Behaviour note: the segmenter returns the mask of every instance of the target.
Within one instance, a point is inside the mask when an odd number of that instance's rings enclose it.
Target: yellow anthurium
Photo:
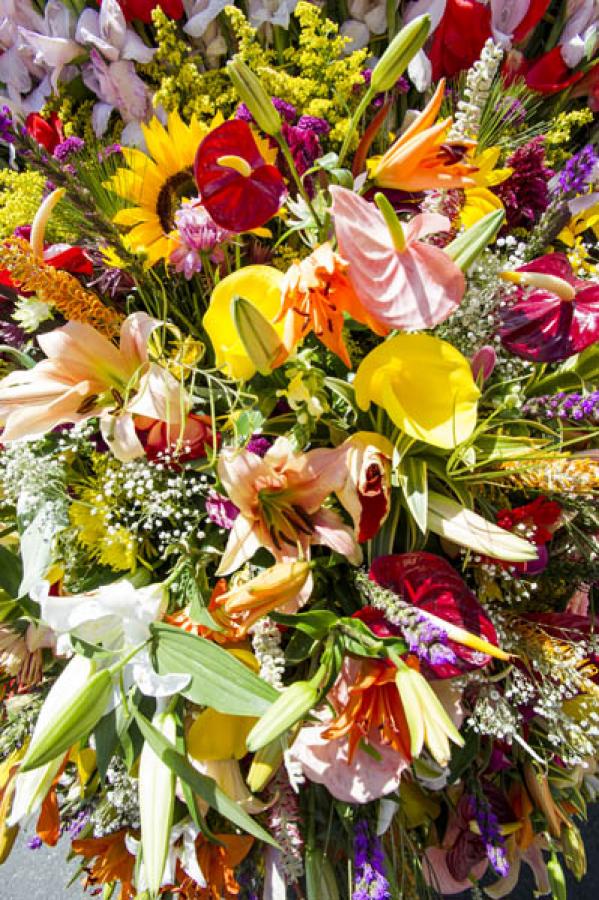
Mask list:
[[[489,188],[505,181],[512,173],[514,169],[507,167],[495,169],[502,149],[498,147],[492,147],[483,151],[472,159],[472,164],[476,166],[477,170],[472,176],[477,186],[465,190],[465,202],[460,214],[460,221],[465,228],[469,228],[486,215],[495,210],[504,208],[502,202]]]
[[[256,368],[245,349],[235,326],[231,309],[233,297],[240,297],[250,302],[272,325],[282,341],[284,329],[284,321],[275,323],[274,320],[281,307],[281,286],[283,274],[273,267],[261,265],[245,266],[225,277],[213,291],[209,307],[203,319],[203,324],[211,340],[215,353],[216,363],[228,375],[239,380],[247,380],[255,374]]]
[[[476,424],[478,400],[480,392],[474,381],[470,365],[464,356],[449,343],[433,336],[422,334],[401,334],[389,339],[370,352],[361,363],[354,382],[356,401],[360,409],[367,410],[372,401],[383,408],[397,427],[413,438],[444,449],[451,449],[470,437]]]
[[[234,759],[239,760],[247,754],[246,738],[258,719],[251,717],[235,716],[219,712],[211,708],[206,708],[196,719],[187,735],[187,749],[190,755],[199,761]]]

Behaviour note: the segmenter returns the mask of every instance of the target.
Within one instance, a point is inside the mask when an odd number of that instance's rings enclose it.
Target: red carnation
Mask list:
[[[536,544],[544,544],[551,540],[554,532],[558,526],[562,511],[561,507],[557,502],[548,500],[546,497],[542,496],[529,503],[512,509],[503,509],[498,512],[496,518],[498,525],[508,531],[512,531],[519,526],[527,526],[527,533],[525,537]]]
[[[135,427],[137,435],[144,448],[147,458],[152,461],[163,459],[166,454],[172,454],[178,463],[206,457],[208,451],[213,445],[212,421],[210,417],[191,413],[187,416],[182,436],[180,426],[151,418],[138,416],[135,419]],[[220,442],[220,436],[217,434],[217,446]]]
[[[202,202],[216,223],[223,228],[238,233],[262,226],[277,213],[286,195],[285,183],[278,169],[265,161],[260,153],[251,129],[246,122],[239,120],[230,120],[211,131],[201,143],[197,152],[194,171]]]
[[[30,113],[25,120],[25,126],[28,133],[42,146],[50,153],[53,153],[57,145],[64,141],[64,134],[61,120],[54,111],[47,119],[37,113]]]

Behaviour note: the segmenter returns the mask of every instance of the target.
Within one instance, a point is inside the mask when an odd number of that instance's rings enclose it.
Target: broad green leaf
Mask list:
[[[166,765],[202,799],[213,809],[249,834],[266,843],[278,848],[278,843],[234,801],[221,790],[213,779],[199,773],[142,714],[133,708],[133,715],[144,738],[162,761]]]
[[[209,706],[221,712],[236,715],[261,717],[279,695],[277,691],[251,671],[233,655],[215,644],[203,638],[162,623],[156,623],[151,626],[153,637],[152,652],[155,670],[160,674],[179,673],[190,675],[190,683],[181,693],[195,704]]]
[[[327,610],[313,610],[308,612],[291,615],[287,615],[280,613],[272,613],[271,617],[276,622],[301,631],[316,640],[321,640],[338,621],[338,616],[334,613]]]
[[[0,544],[0,587],[12,598],[17,598],[19,595],[19,587],[23,577],[23,570],[20,558],[4,546]]]
[[[417,456],[407,456],[402,461],[398,470],[399,482],[409,511],[421,532],[425,533],[427,529],[428,493],[427,465],[425,460]]]

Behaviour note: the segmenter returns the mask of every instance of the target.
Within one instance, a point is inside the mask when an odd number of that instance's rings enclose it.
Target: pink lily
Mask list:
[[[125,460],[143,455],[144,451],[135,431],[134,415],[146,416],[176,425],[182,421],[182,413],[188,405],[182,385],[166,370],[149,361],[147,344],[151,334],[161,323],[144,313],[136,313],[129,316],[121,327],[119,348],[89,325],[73,321],[62,327],[38,337],[38,342],[47,358],[31,369],[13,372],[0,382],[0,421],[5,422],[1,438],[2,443],[39,437],[61,424],[81,422],[99,416],[102,434],[118,459]]]
[[[348,558],[351,563],[358,564],[361,560],[361,551],[352,531],[334,510],[322,506],[331,493],[343,491],[348,475],[344,448],[318,449],[298,454],[294,453],[288,439],[280,437],[262,458],[250,451],[227,448],[221,451],[218,467],[219,477],[230,499],[239,508],[217,575],[231,573],[252,557],[261,546],[267,548],[278,561],[309,557],[311,544],[323,544]]]
[[[340,252],[349,263],[348,276],[361,303],[369,316],[386,331],[394,329],[414,330],[433,327],[446,319],[459,306],[465,291],[465,281],[463,273],[444,251],[420,240],[429,234],[450,230],[448,218],[435,214],[418,214],[405,227],[395,220],[395,234],[383,215],[375,206],[353,192],[334,185],[331,189],[336,231]]]

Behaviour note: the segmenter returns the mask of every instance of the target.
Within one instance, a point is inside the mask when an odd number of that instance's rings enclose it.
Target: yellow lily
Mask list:
[[[477,186],[465,189],[465,202],[460,214],[460,221],[465,228],[469,228],[492,211],[504,208],[502,201],[489,188],[505,181],[512,173],[514,169],[507,167],[495,169],[502,149],[498,147],[492,147],[483,151],[472,159],[472,163],[478,170],[471,175]]]
[[[252,377],[256,371],[256,367],[245,348],[235,325],[232,312],[232,302],[235,297],[240,297],[252,304],[273,327],[278,336],[282,339],[285,325],[284,321],[278,322],[274,321],[281,307],[281,291],[283,274],[273,267],[261,265],[253,265],[242,268],[225,277],[213,291],[209,307],[203,319],[203,324],[211,340],[215,353],[216,365],[221,367],[225,373],[232,378],[245,381]]]
[[[395,425],[411,437],[441,448],[450,449],[465,441],[472,433],[476,424],[478,399],[480,392],[474,381],[470,365],[463,355],[450,344],[433,336],[422,334],[400,334],[382,343],[367,355],[360,365],[354,383],[356,402],[364,411],[374,402],[385,410]]]
[[[405,714],[410,736],[410,751],[413,758],[418,757],[425,745],[439,766],[447,766],[451,753],[449,741],[463,747],[464,740],[444,709],[439,699],[426,679],[417,671],[402,663],[397,669],[395,680]]]

